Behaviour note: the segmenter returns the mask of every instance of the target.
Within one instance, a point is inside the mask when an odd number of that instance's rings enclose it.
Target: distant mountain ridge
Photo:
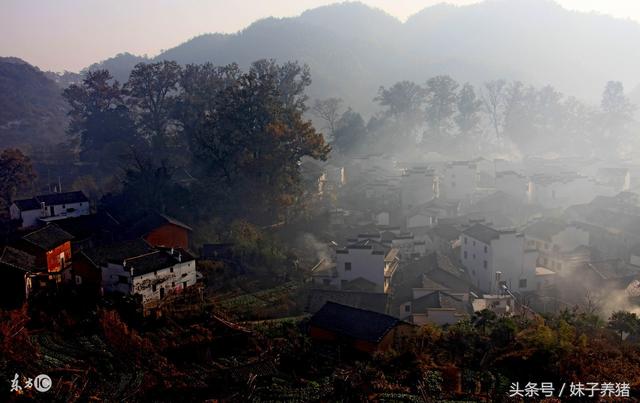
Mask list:
[[[292,18],[269,18],[257,21],[236,34],[207,34],[196,37],[157,56],[153,60],[175,60],[181,63],[201,63],[209,61],[219,65],[237,61],[242,67],[259,58],[274,58],[280,61],[297,60],[310,65],[314,82],[310,91],[312,97],[340,96],[355,108],[372,109],[371,101],[379,86],[406,79],[422,82],[436,74],[449,74],[459,81],[477,84],[496,78],[516,79],[536,85],[550,84],[568,94],[596,102],[607,80],[621,80],[630,91],[640,82],[640,24],[607,16],[570,11],[549,0],[493,0],[466,6],[442,4],[426,8],[411,17],[404,23],[380,10],[355,2],[341,3],[312,9]]]
[[[566,94],[597,103],[606,81],[621,80],[634,101],[640,98],[640,24],[607,16],[570,11],[549,0],[490,0],[467,6],[441,4],[426,8],[412,16],[404,23],[382,11],[357,2],[340,3],[313,9],[291,18],[268,18],[257,21],[235,34],[203,34],[151,58],[122,53],[84,69],[108,68],[119,82],[125,82],[133,66],[140,62],[174,60],[182,64],[211,62],[220,65],[237,62],[242,68],[261,58],[273,58],[280,62],[295,60],[310,65],[313,82],[308,92],[311,98],[341,97],[350,106],[366,115],[374,113],[377,109],[372,101],[381,85],[388,86],[398,81],[407,80],[423,83],[433,75],[448,74],[458,81],[479,85],[488,80],[503,78],[540,86],[550,84]],[[62,87],[80,79],[79,75],[68,73],[64,75],[48,74],[50,78]],[[43,96],[51,100],[54,110],[59,111],[62,107],[51,86],[42,84]],[[0,127],[5,127],[8,121],[2,116]],[[11,96],[5,90],[2,95],[6,99]],[[6,87],[7,76],[0,76]]]

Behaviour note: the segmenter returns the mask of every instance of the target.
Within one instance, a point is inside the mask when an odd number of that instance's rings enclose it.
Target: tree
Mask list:
[[[125,86],[131,107],[135,109],[138,125],[141,131],[157,150],[164,150],[167,144],[169,134],[169,127],[172,121],[177,96],[176,92],[181,73],[181,68],[175,61],[164,61],[155,63],[140,63],[135,66]]]
[[[485,90],[483,94],[482,99],[488,114],[495,133],[497,138],[501,138],[502,134],[503,116],[505,97],[505,93],[506,81],[501,79],[487,82],[485,84]]]
[[[324,142],[323,138],[302,115],[306,107],[303,101],[305,87],[299,84],[311,82],[306,78],[306,70],[285,64],[280,72],[272,62],[259,61],[253,64],[249,71],[240,75],[235,84],[222,89],[217,97],[205,123],[196,135],[196,156],[208,178],[219,185],[218,179],[223,179],[224,197],[237,197],[233,205],[239,209],[245,209],[247,204],[252,206],[255,214],[263,213],[270,217],[283,207],[291,205],[299,192],[300,176],[299,160],[305,156],[325,160],[330,149]],[[237,195],[237,191],[241,191],[243,196]],[[248,195],[246,189],[252,190]]]
[[[353,152],[357,147],[365,144],[368,132],[363,119],[360,114],[349,108],[346,112],[345,111],[337,122],[335,131],[331,145],[335,149],[343,154],[347,155]]]
[[[95,70],[87,73],[81,84],[73,84],[63,91],[63,96],[70,106],[69,114],[70,118],[68,133],[79,140],[82,155],[84,159],[93,161],[97,160],[95,152],[101,150],[108,144],[119,144],[130,145],[135,142],[136,133],[134,123],[129,110],[125,102],[122,88],[118,82],[113,80],[108,70]],[[103,160],[112,161],[116,156],[111,155],[107,156],[99,155]]]
[[[451,121],[456,109],[458,83],[449,76],[437,76],[428,80],[426,84],[425,91],[427,95],[427,99],[425,113],[428,127],[430,128],[434,136],[438,139],[447,134],[451,126]]]
[[[469,83],[465,83],[459,92],[457,99],[457,114],[454,119],[460,133],[465,136],[477,130],[479,124],[481,119],[480,113],[482,106],[482,102],[477,97],[473,86]]]
[[[312,108],[312,112],[315,116],[323,121],[325,125],[322,130],[328,130],[329,137],[333,139],[337,128],[337,124],[342,116],[340,112],[342,109],[342,100],[339,98],[330,98],[323,100],[316,100]]]
[[[36,176],[30,159],[26,156],[18,149],[5,149],[0,155],[0,203],[5,211],[10,206],[17,191],[23,187],[32,183]]]
[[[426,98],[426,92],[424,88],[410,81],[402,81],[395,84],[387,90],[385,87],[380,87],[377,96],[373,99],[386,108],[385,115],[393,117],[403,117],[414,114],[420,110]]]
[[[613,313],[609,319],[608,323],[608,327],[618,332],[619,332],[621,340],[624,338],[624,333],[635,334],[640,330],[640,320],[635,313],[633,313],[626,311],[618,311]]]

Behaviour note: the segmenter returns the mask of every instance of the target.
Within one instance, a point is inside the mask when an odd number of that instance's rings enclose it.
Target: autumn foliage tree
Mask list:
[[[30,159],[17,149],[5,149],[0,155],[0,209],[5,215],[7,210],[18,190],[32,183],[36,176]]]

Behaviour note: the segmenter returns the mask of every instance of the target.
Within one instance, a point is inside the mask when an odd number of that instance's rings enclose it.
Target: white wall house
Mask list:
[[[467,271],[472,283],[486,294],[496,294],[499,290],[499,283],[503,282],[513,292],[520,292],[531,291],[537,289],[536,270],[536,260],[539,252],[526,248],[524,235],[512,230],[497,230],[482,224],[476,224],[462,232],[460,239],[460,261]]]
[[[400,194],[402,209],[405,212],[414,207],[425,203],[433,199],[438,196],[438,181],[433,170],[423,167],[407,168],[402,175],[400,181]]]
[[[102,287],[105,292],[115,292],[130,295],[140,295],[145,311],[152,308],[166,296],[170,293],[179,292],[196,283],[196,266],[195,259],[184,251],[171,249],[167,250],[162,249],[153,251],[140,256],[136,256],[125,259],[121,262],[109,261],[106,266],[102,268]]]
[[[90,206],[89,201],[85,195],[79,190],[74,192],[56,193],[36,196],[29,199],[23,199],[14,201],[10,207],[10,215],[12,220],[21,220],[24,228],[32,227],[37,225],[39,220],[48,221],[72,217],[76,217],[90,214]]]
[[[532,249],[536,249],[539,253],[537,261],[538,266],[547,268],[557,272],[568,269],[567,265],[570,263],[579,263],[580,257],[579,247],[585,247],[589,246],[590,238],[589,232],[576,225],[568,224],[558,220],[545,219],[529,224],[523,231],[526,241],[527,248]]]
[[[471,196],[477,189],[478,176],[476,163],[468,161],[454,161],[447,164],[442,173],[440,180],[440,190],[443,198],[449,200],[463,200]]]
[[[504,171],[495,173],[495,186],[496,190],[501,191],[522,201],[527,201],[529,186],[529,179],[525,176],[514,171]]]
[[[387,292],[392,278],[397,268],[399,261],[398,250],[394,248],[390,248],[377,241],[370,239],[365,239],[346,246],[345,248],[336,250],[336,271],[341,287],[345,286],[350,282],[357,279],[363,279],[375,285],[376,292]]]

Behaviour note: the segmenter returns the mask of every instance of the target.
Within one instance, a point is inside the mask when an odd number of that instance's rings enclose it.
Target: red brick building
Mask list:
[[[188,250],[190,249],[190,239],[192,228],[189,226],[171,217],[157,213],[149,213],[144,217],[133,225],[131,230],[134,235],[142,238],[152,245],[160,247],[177,248]]]

